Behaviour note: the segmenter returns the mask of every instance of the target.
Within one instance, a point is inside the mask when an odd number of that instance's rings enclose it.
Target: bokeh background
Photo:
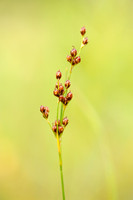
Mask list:
[[[59,68],[64,76],[66,66],[70,65],[66,62],[66,56],[70,51],[73,45],[78,49],[80,45],[80,28],[85,25],[87,29],[87,35],[90,41],[88,45],[83,49],[81,54],[82,60],[81,64],[77,65],[74,70],[72,76],[72,89],[74,97],[66,112],[70,122],[64,133],[62,141],[63,166],[66,196],[67,200],[133,200],[133,0],[78,0],[56,1],[46,0],[42,1],[38,0],[34,1],[7,1],[1,0],[0,3],[0,200],[62,200],[57,148],[56,141],[46,122],[41,115],[39,108],[42,104],[50,107],[50,121],[53,122],[56,117],[56,108],[57,100],[53,95],[53,91],[56,80],[54,75]]]

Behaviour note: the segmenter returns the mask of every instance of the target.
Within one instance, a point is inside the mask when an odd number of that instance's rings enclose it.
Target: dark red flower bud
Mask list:
[[[70,62],[72,61],[72,59],[70,55],[67,56],[67,61]]]
[[[58,86],[59,86],[63,85],[59,82],[60,83],[57,82],[55,86],[55,88],[59,89],[58,88]]]
[[[61,79],[62,75],[62,74],[59,69],[56,73],[56,79]]]
[[[55,120],[55,126],[57,126],[57,120]],[[60,124],[60,120],[58,120],[58,127]]]
[[[69,121],[67,117],[65,117],[62,122],[65,127],[67,125]]]
[[[86,29],[85,26],[81,28],[80,31],[81,35],[84,35],[86,33]]]
[[[53,132],[55,132],[56,134],[57,130],[57,127],[54,125],[52,128]]]
[[[62,95],[59,96],[59,102],[60,100],[63,104],[64,102],[65,97]]]
[[[85,45],[88,43],[88,38],[86,38],[88,37],[84,38],[82,43]]]
[[[59,86],[59,90],[60,94],[63,94],[64,92],[64,88],[61,84],[61,86]]]
[[[78,57],[75,58],[76,64],[80,63],[81,59],[79,55]]]
[[[40,107],[40,112],[43,113],[45,112],[45,108],[42,104]]]
[[[62,132],[63,134],[64,129],[61,125],[60,127],[59,125],[58,130],[59,136]]]
[[[43,117],[47,119],[48,117],[48,112],[45,110],[44,114],[43,112]]]
[[[69,92],[66,97],[69,102],[72,98],[73,96],[73,94],[71,92]]]
[[[68,80],[65,82],[65,86],[67,90],[69,88],[71,84],[70,80]]]
[[[55,89],[53,92],[54,95],[58,97],[59,97],[59,90]]]
[[[77,55],[77,50],[74,48],[73,48],[70,53],[71,53],[71,56],[74,57]]]
[[[75,65],[76,64],[76,60],[75,57],[72,61],[72,65]]]

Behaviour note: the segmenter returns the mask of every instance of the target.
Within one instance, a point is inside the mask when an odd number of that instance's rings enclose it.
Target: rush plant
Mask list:
[[[68,124],[69,120],[68,119],[65,115],[65,111],[73,97],[73,95],[71,91],[69,90],[71,85],[70,78],[71,80],[71,75],[73,70],[77,65],[77,64],[81,62],[81,58],[80,56],[81,50],[88,42],[88,38],[84,36],[86,32],[86,28],[84,27],[83,26],[80,30],[81,36],[81,45],[78,53],[74,47],[70,52],[70,55],[67,56],[66,59],[70,65],[70,67],[67,67],[66,70],[66,79],[64,85],[61,81],[62,74],[59,69],[56,73],[56,77],[57,81],[53,92],[54,96],[57,97],[57,116],[54,123],[51,124],[48,118],[49,114],[49,109],[46,105],[45,108],[42,104],[40,107],[40,111],[48,123],[57,141],[58,152],[59,156],[59,161],[61,180],[62,190],[62,194],[63,200],[65,200],[64,180],[63,179],[62,161],[61,150],[61,140],[63,133],[65,129]]]

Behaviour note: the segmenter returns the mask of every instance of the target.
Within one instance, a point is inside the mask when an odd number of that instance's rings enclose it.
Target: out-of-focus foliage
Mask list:
[[[73,45],[78,49],[80,45],[80,35],[79,31],[81,26],[85,25],[87,29],[87,35],[90,42],[83,50],[81,54],[82,62],[75,67],[72,76],[72,89],[74,96],[73,100],[68,107],[66,114],[70,120],[70,122],[64,133],[62,144],[64,177],[66,194],[66,200],[133,200],[133,194],[133,106],[133,2],[130,0],[103,0],[99,1],[95,0],[69,1],[7,1],[1,0],[0,3],[0,200],[54,200],[61,199],[60,177],[58,163],[58,157],[56,141],[46,122],[42,117],[39,111],[40,104],[49,106],[50,110],[50,120],[54,122],[56,115],[56,99],[52,94],[55,82],[55,73],[59,68],[64,74],[67,64],[66,57]]]

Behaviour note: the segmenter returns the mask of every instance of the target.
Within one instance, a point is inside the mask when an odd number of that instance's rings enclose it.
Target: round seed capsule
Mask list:
[[[65,117],[62,122],[65,127],[67,125],[69,121],[67,117]]]
[[[57,127],[54,125],[52,128],[53,132],[55,132],[56,134],[57,130]]]
[[[60,100],[63,104],[64,103],[65,97],[62,95],[59,96],[59,102]]]
[[[59,97],[59,90],[55,89],[53,92],[54,95],[58,97]]]
[[[80,56],[79,56],[75,58],[76,64],[80,63],[81,61],[81,60]]]
[[[84,35],[86,33],[86,29],[85,26],[81,28],[80,31],[81,35]]]
[[[60,127],[59,125],[58,130],[59,136],[62,132],[63,134],[64,129],[61,125]]]
[[[61,79],[62,75],[62,74],[59,69],[56,73],[56,79]]]
[[[71,62],[72,60],[71,56],[69,54],[66,58],[68,62]]]
[[[84,38],[82,43],[85,45],[88,43],[88,38],[86,38],[88,37]]]
[[[71,84],[70,80],[68,80],[65,82],[65,86],[67,90],[69,88]]]
[[[59,86],[59,90],[60,94],[63,94],[64,92],[64,88],[61,84],[61,86]]]
[[[45,112],[45,108],[42,104],[40,107],[40,112],[43,113]]]
[[[55,126],[57,126],[57,120],[55,120]],[[58,127],[60,124],[60,120],[58,120]]]
[[[44,114],[43,112],[43,117],[47,119],[48,117],[48,112],[45,110]]]
[[[71,92],[69,92],[66,97],[69,102],[72,98],[73,96],[73,94]]]
[[[77,55],[77,50],[74,48],[73,48],[70,53],[71,53],[71,56],[74,57]]]

